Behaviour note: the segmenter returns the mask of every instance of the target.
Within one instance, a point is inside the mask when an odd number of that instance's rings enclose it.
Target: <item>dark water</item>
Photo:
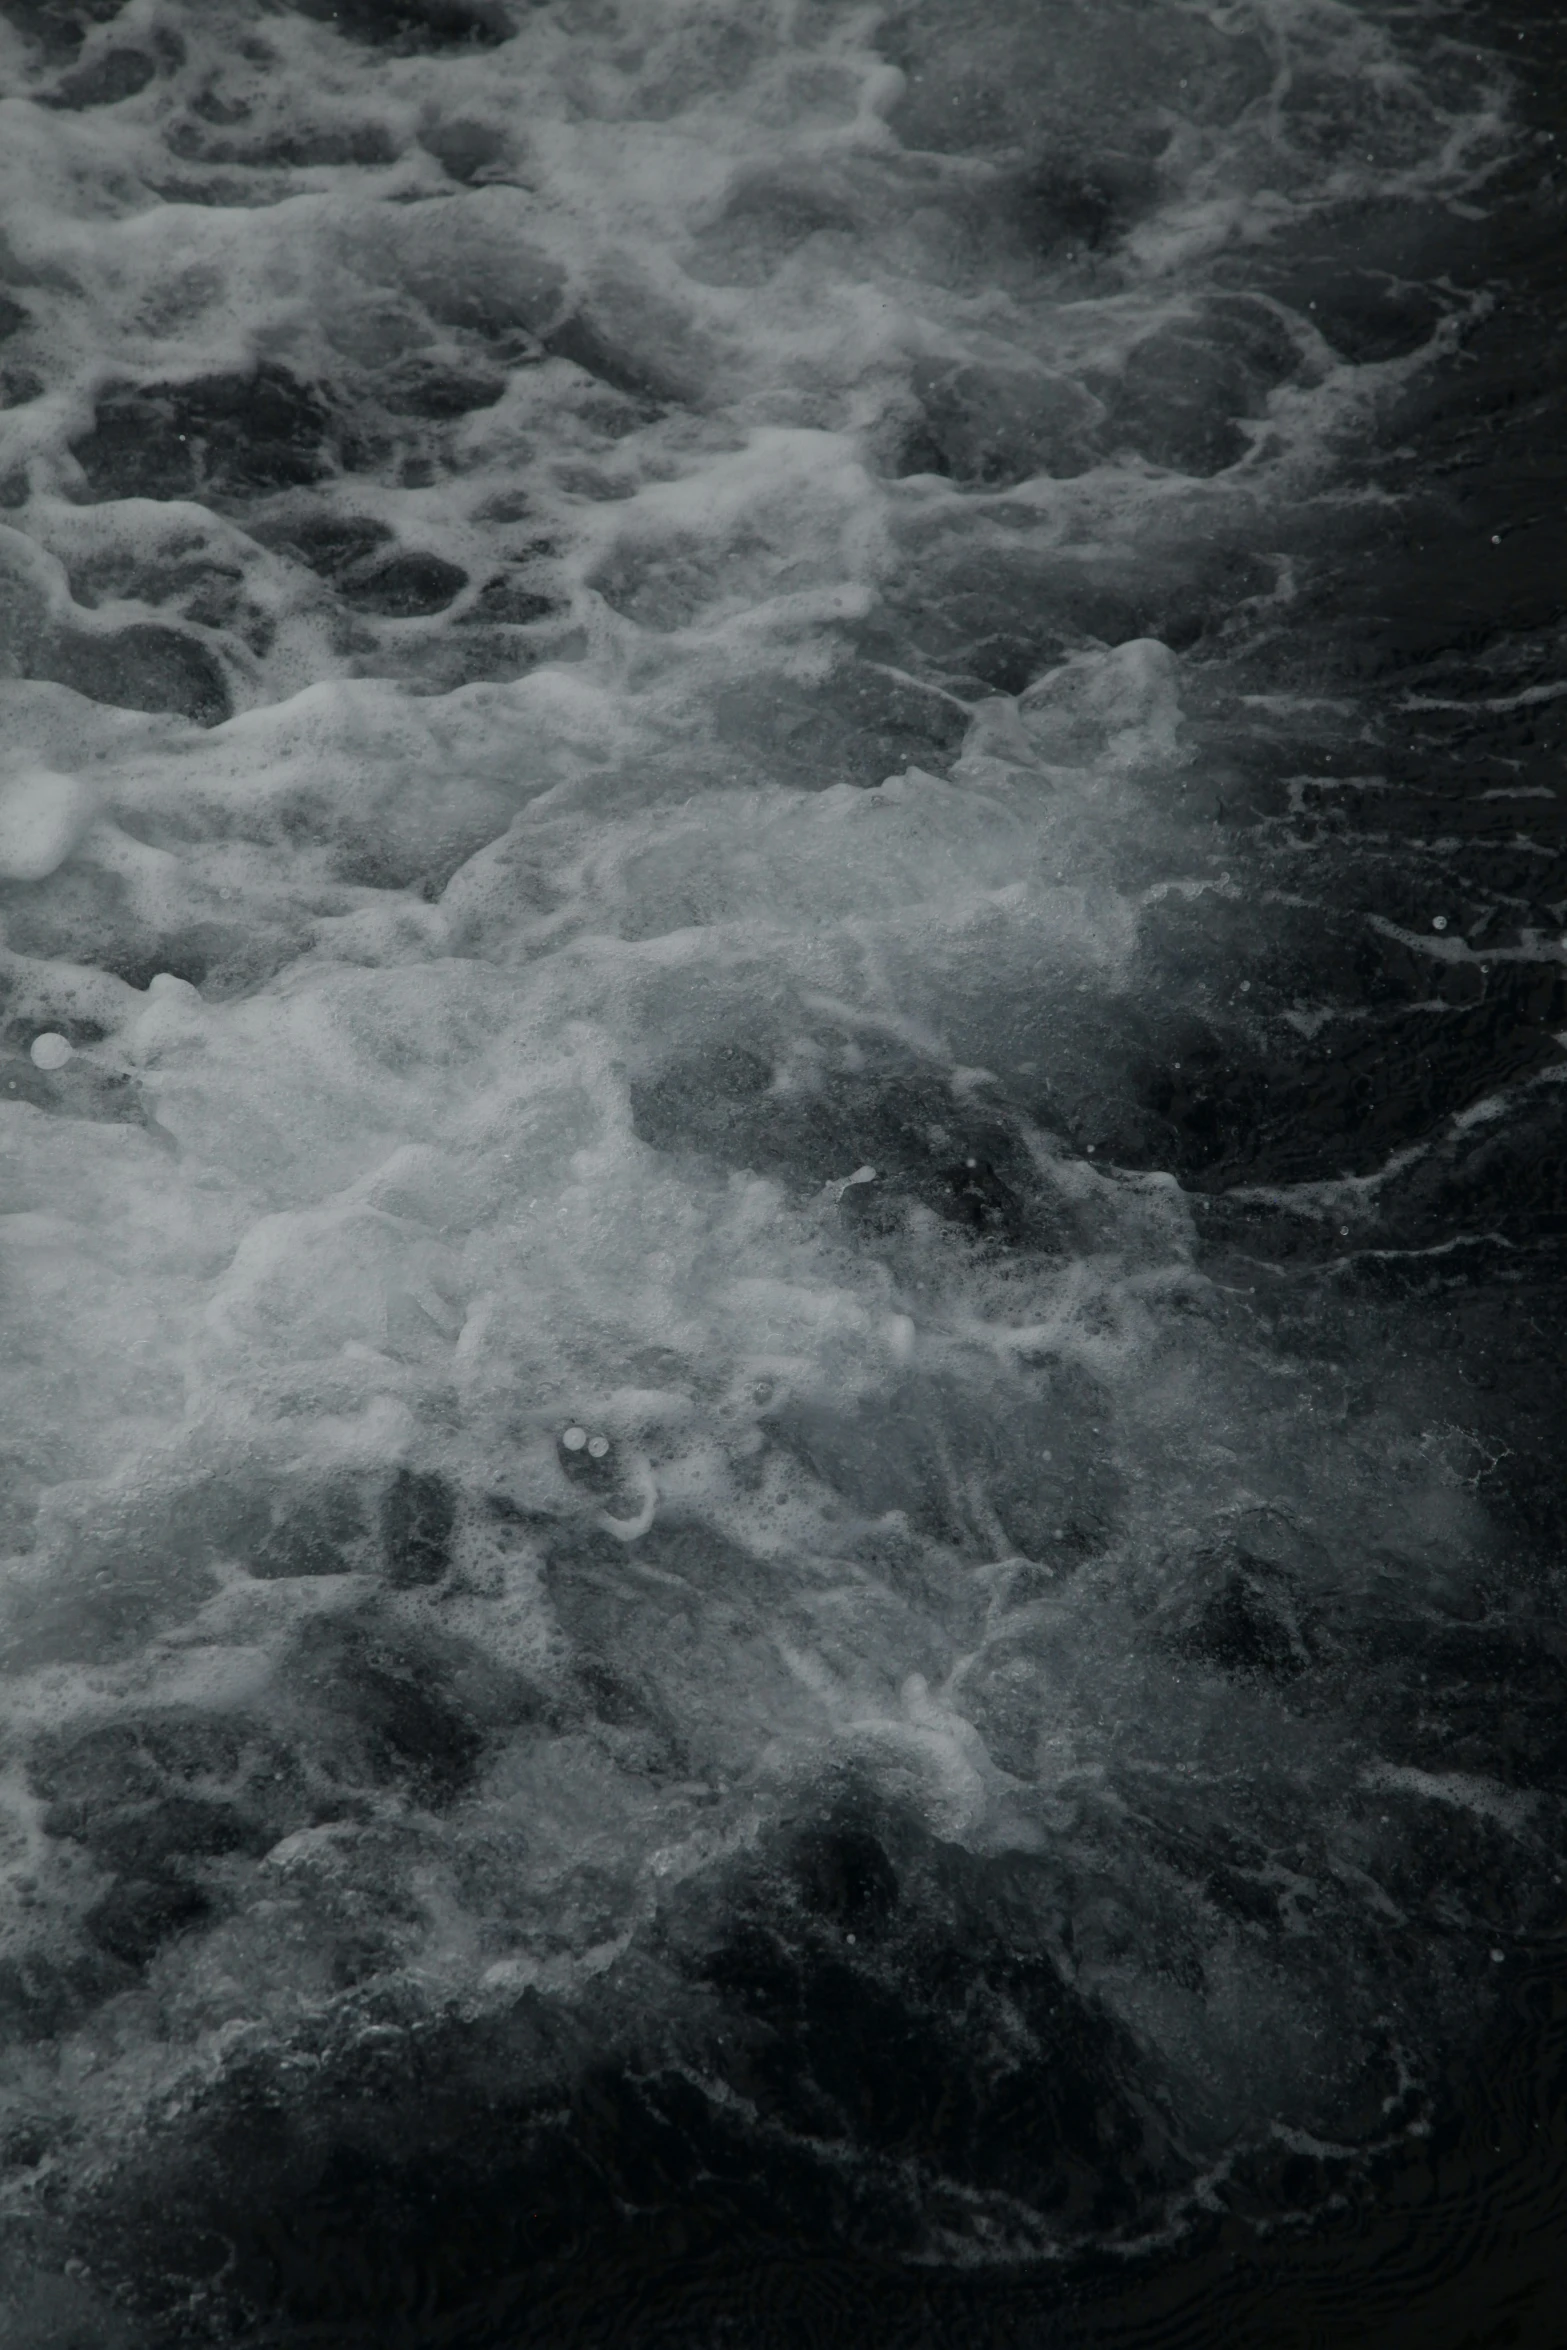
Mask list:
[[[1560,804],[1565,27],[1543,8],[1160,0],[364,1],[6,0],[0,11],[0,968],[1,1658],[0,2331],[19,2350],[587,2345],[1555,2345],[1567,2233],[1562,1337],[1567,909]]]

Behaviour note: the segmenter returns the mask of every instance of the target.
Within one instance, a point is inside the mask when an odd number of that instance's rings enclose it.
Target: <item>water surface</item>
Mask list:
[[[1564,1742],[1559,1382],[1564,930],[1560,763],[1561,33],[1527,7],[1274,0],[549,0],[8,0],[0,13],[0,914],[4,1739],[0,1793],[0,2301],[18,2350],[702,2344],[1548,2343],[1560,2244]]]

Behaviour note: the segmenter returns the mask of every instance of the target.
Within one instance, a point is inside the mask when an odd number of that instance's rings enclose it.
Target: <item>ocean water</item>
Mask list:
[[[2,0],[0,75],[0,2336],[11,2350],[386,2349],[1560,2342],[1567,1822],[1561,1376],[1567,900],[1561,817],[1564,29],[1512,0]]]

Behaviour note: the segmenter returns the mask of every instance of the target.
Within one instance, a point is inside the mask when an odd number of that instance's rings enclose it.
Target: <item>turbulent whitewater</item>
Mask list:
[[[1533,770],[1502,760],[1460,876],[1445,816],[1413,847],[1383,815],[1453,681],[1365,685],[1314,584],[1386,529],[1400,490],[1367,459],[1385,414],[1460,352],[1489,298],[1461,269],[1516,140],[1506,64],[1447,13],[1303,0],[425,0],[284,7],[253,0],[11,0],[0,15],[0,1012],[1,2198],[11,2343],[314,2341],[514,2338],[417,2330],[395,2244],[452,2308],[635,2225],[672,2244],[754,2236],[972,2267],[1174,2242],[1273,2163],[1280,2208],[1316,2206],[1428,2123],[1430,2084],[1562,1896],[1555,1587],[1507,1482],[1524,1440],[1420,1281],[1463,1274],[1493,1328],[1527,1306],[1527,1240],[1486,1171],[1511,1130],[1556,1115],[1564,900]],[[1525,718],[1560,689],[1498,652],[1462,689]],[[508,2208],[455,2283],[454,2214],[489,2195]],[[359,2275],[300,2241],[377,2244]]]

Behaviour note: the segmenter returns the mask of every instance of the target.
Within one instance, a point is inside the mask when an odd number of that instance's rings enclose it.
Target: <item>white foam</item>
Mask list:
[[[1280,506],[1330,479],[1334,434],[1375,392],[1304,336],[1295,377],[1249,397],[1238,464],[1209,478],[1136,446],[1135,353],[1210,316],[1211,269],[1350,199],[1464,187],[1495,127],[1488,100],[1425,85],[1373,23],[1312,0],[1219,11],[1054,5],[1046,41],[1017,12],[943,0],[909,13],[893,65],[871,11],[639,0],[639,8],[537,8],[493,55],[367,56],[288,12],[267,15],[268,67],[239,50],[224,12],[179,11],[187,78],[83,114],[0,100],[0,189],[44,396],[5,412],[6,457],[31,488],[0,540],[0,615],[16,645],[0,821],[15,1078],[0,1101],[8,1338],[0,1353],[8,1714],[16,1738],[159,1708],[249,1709],[329,1757],[333,1736],[288,1681],[290,1643],[360,1607],[433,1656],[534,1676],[550,1704],[487,1715],[485,1764],[443,1815],[406,1787],[225,1866],[223,1918],[162,1950],[147,1995],[77,2067],[83,2175],[143,2107],[344,2003],[333,1952],[368,1913],[405,1988],[467,2011],[611,1971],[671,1884],[721,1866],[820,1774],[846,1770],[976,1852],[1052,1850],[1106,1882],[1080,1897],[1075,1978],[1230,2124],[1312,2094],[1314,2007],[1209,1906],[1191,1849],[1242,1829],[1262,1756],[1269,1835],[1321,1834],[1325,1873],[1359,1845],[1334,1727],[1182,1658],[1166,1603],[1248,1510],[1328,1529],[1352,1599],[1388,1568],[1461,1592],[1492,1540],[1481,1502],[1419,1438],[1459,1406],[1409,1373],[1350,1430],[1280,1340],[1204,1272],[1175,1179],[1116,1172],[1092,1122],[1136,1017],[1205,1019],[1260,911],[1242,849],[1215,844],[1188,660],[1144,633],[1110,646],[1061,616],[1188,577],[1193,547],[1268,551]],[[94,497],[80,452],[108,386],[190,384],[263,361],[331,394],[319,480]],[[49,682],[113,643],[120,691],[151,693],[147,629],[210,653],[237,715],[210,728]],[[454,1517],[440,1573],[389,1580],[382,1506],[396,1474],[444,1479]],[[287,1504],[327,1493],[353,1524],[299,1573],[259,1571]],[[394,409],[401,368],[505,375],[494,401],[445,420]],[[440,610],[376,612],[365,582],[394,550],[465,574]],[[1178,1912],[1211,1966],[1206,2006],[1115,1924]],[[27,1852],[67,1939],[98,1889],[73,1846],[39,1830]],[[1142,193],[1126,235],[1069,235],[1099,158]],[[1379,2010],[1348,1938],[1312,1946],[1345,2014]],[[278,141],[366,129],[391,160],[287,162]],[[1139,1840],[1134,1794],[1194,1805],[1193,1847]],[[982,646],[1037,620],[1022,692],[985,684]],[[1196,909],[1189,949],[1150,982],[1149,940],[1170,908]],[[646,1699],[596,1716],[570,1673],[584,1659]],[[989,1176],[1037,1220],[1014,1245],[983,1224]],[[1476,1811],[1478,1783],[1405,1772],[1405,1791]],[[1311,144],[1364,109],[1382,160]],[[309,527],[368,532],[340,570]],[[486,619],[493,581],[548,612]],[[1398,930],[1437,964],[1468,959],[1461,941]],[[645,1107],[662,1084],[678,1105],[656,1140]]]
[[[56,871],[74,851],[95,814],[96,794],[81,778],[34,769],[0,782],[0,879],[21,882],[41,881]]]

